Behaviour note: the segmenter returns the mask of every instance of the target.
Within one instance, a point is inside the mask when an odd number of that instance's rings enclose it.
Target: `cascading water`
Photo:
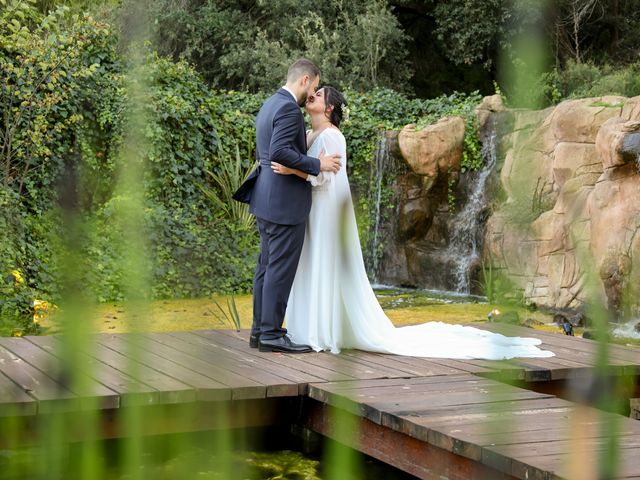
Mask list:
[[[445,256],[450,257],[455,290],[462,293],[470,293],[471,285],[471,269],[480,259],[480,251],[482,239],[483,213],[487,205],[486,190],[486,183],[496,163],[496,136],[494,132],[483,144],[481,153],[486,167],[477,173],[471,184],[470,192],[464,206],[456,215],[453,220],[450,232],[450,241]]]
[[[371,178],[374,179],[374,190],[371,197],[374,201],[373,207],[373,222],[371,235],[369,245],[369,250],[367,270],[375,281],[376,279],[380,260],[379,247],[381,232],[380,233],[381,221],[381,207],[383,184],[383,179],[390,162],[390,153],[387,139],[383,134],[378,142],[374,160],[371,165]]]

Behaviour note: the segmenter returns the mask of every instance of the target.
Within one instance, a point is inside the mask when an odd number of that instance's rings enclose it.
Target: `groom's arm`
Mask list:
[[[278,115],[274,118],[274,122],[271,142],[270,147],[270,158],[272,162],[276,162],[290,168],[299,170],[316,176],[320,171],[320,160],[300,153],[292,147],[296,140],[300,126],[300,117],[301,113],[299,107],[291,102],[287,102],[282,108]]]

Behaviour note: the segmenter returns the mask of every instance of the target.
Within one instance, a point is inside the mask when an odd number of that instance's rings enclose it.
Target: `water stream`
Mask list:
[[[633,319],[625,323],[618,325],[613,329],[612,334],[616,337],[620,338],[633,339],[640,339],[640,329],[637,328],[640,323],[640,319]]]
[[[453,271],[455,291],[468,294],[471,290],[471,272],[474,265],[480,261],[484,222],[483,213],[487,206],[486,183],[496,164],[496,135],[494,134],[483,144],[482,153],[485,164],[484,169],[474,173],[466,203],[453,219],[450,235],[450,241],[444,256],[451,258],[451,267]]]
[[[383,134],[378,142],[376,152],[371,167],[371,178],[375,179],[375,185],[372,197],[374,201],[373,208],[373,216],[372,235],[370,240],[367,270],[375,282],[377,275],[380,258],[379,248],[381,233],[381,207],[384,175],[385,175],[390,164],[390,155],[388,142],[386,137]]]

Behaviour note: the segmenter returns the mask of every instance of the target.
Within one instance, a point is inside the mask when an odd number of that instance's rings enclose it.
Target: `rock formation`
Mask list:
[[[516,295],[533,304],[562,309],[580,309],[588,299],[599,301],[617,318],[628,304],[638,313],[640,290],[640,97],[628,98],[613,96],[565,101],[555,107],[537,111],[505,109],[499,96],[486,97],[476,110],[482,142],[489,142],[498,131],[497,191],[503,191],[494,200],[484,233],[482,263],[492,265],[493,275],[508,279]],[[448,211],[447,196],[453,184],[457,196],[462,196],[470,174],[459,175],[465,124],[461,118],[449,117],[420,131],[410,124],[393,137],[394,153],[410,167],[395,180],[396,214],[391,217],[391,237],[385,245],[379,280],[386,283],[444,289],[455,289],[451,275],[451,256],[452,216]]]
[[[522,291],[526,301],[555,308],[580,308],[589,297],[598,300],[615,316],[619,316],[626,299],[640,298],[640,269],[637,265],[640,253],[640,177],[638,173],[640,153],[640,97],[628,98],[612,96],[608,97],[564,101],[556,107],[539,112],[513,112],[513,131],[503,139],[507,146],[500,174],[500,181],[507,197],[506,202],[496,205],[486,227],[484,257],[503,272]]]
[[[408,167],[396,179],[393,185],[396,207],[396,212],[389,221],[390,238],[386,241],[378,279],[386,283],[444,289],[452,289],[448,279],[433,272],[443,271],[448,261],[442,254],[448,243],[448,223],[450,219],[447,204],[447,188],[458,183],[462,156],[465,127],[465,120],[460,117],[445,117],[436,123],[419,130],[415,125],[407,125],[398,133],[396,139],[388,139],[393,154]]]

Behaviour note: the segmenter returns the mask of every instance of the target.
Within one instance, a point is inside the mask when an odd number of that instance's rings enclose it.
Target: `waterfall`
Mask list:
[[[496,136],[494,132],[482,145],[482,155],[485,165],[484,169],[475,173],[466,203],[456,215],[453,220],[450,232],[450,241],[445,255],[450,258],[455,290],[462,293],[470,293],[471,281],[471,269],[480,260],[482,239],[483,211],[487,206],[486,189],[486,183],[496,163]]]
[[[367,264],[367,269],[374,282],[377,278],[380,256],[378,252],[381,234],[380,229],[381,225],[381,206],[383,186],[383,179],[389,164],[390,157],[389,148],[386,136],[382,135],[378,143],[374,159],[371,165],[371,177],[375,182],[373,194],[369,197],[374,200],[373,211],[373,220],[371,236],[369,242],[369,252]]]
[[[631,338],[640,339],[640,328],[637,326],[640,325],[640,319],[632,319],[626,323],[618,326],[612,332],[614,336],[622,338]]]

